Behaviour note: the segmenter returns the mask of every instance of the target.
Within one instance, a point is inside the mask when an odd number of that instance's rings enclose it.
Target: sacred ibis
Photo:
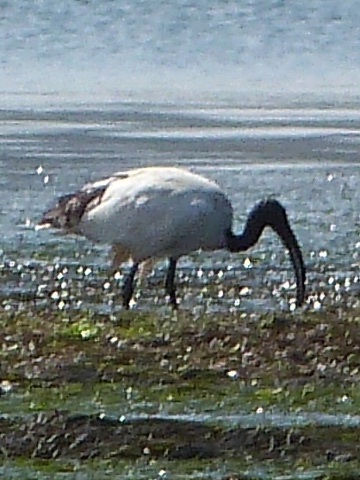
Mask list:
[[[233,209],[229,199],[216,183],[202,176],[183,169],[172,167],[150,167],[116,173],[108,178],[88,184],[77,192],[60,197],[55,207],[45,212],[38,226],[40,228],[51,227],[60,229],[67,233],[80,234],[94,241],[111,244],[113,253],[112,266],[115,270],[122,262],[132,260],[132,266],[123,286],[123,306],[128,308],[134,289],[134,278],[139,267],[146,262],[164,257],[169,260],[165,284],[165,289],[173,308],[177,307],[176,290],[174,279],[178,258],[200,249],[207,251],[226,249],[231,252],[245,251],[256,243],[265,227],[269,226],[276,232],[289,252],[295,273],[297,287],[296,305],[300,306],[304,302],[305,288],[305,268],[301,251],[296,238],[290,226],[284,207],[275,199],[267,199],[256,204],[249,215],[242,234],[235,234],[232,229]]]

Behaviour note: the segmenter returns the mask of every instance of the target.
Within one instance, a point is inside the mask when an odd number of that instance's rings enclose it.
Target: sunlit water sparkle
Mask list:
[[[121,309],[120,287],[129,266],[125,265],[117,276],[108,276],[108,247],[94,245],[82,238],[66,237],[34,228],[43,210],[53,203],[56,196],[79,188],[84,182],[110,174],[114,171],[144,165],[182,165],[216,180],[227,192],[234,205],[236,230],[241,229],[248,212],[257,201],[267,196],[276,196],[286,207],[292,224],[303,250],[308,273],[306,306],[319,311],[331,305],[359,307],[360,223],[358,209],[360,202],[359,181],[360,167],[357,161],[358,143],[353,140],[349,146],[347,133],[306,136],[295,139],[290,135],[255,138],[240,135],[229,141],[211,135],[168,138],[163,120],[163,107],[144,105],[144,115],[139,117],[140,105],[133,105],[133,112],[119,104],[118,110],[102,113],[102,120],[96,124],[97,111],[76,111],[80,126],[74,131],[72,125],[63,130],[56,127],[68,115],[74,115],[73,111],[37,111],[27,114],[25,121],[15,112],[8,112],[4,125],[17,123],[17,130],[9,132],[5,129],[2,137],[4,148],[0,161],[2,192],[1,220],[3,229],[0,292],[4,308],[17,308],[29,302],[42,303],[56,309],[89,308],[109,312]],[[295,288],[292,269],[287,255],[278,239],[268,231],[255,248],[241,255],[231,255],[225,252],[199,253],[183,258],[179,265],[177,280],[181,308],[191,309],[202,304],[204,311],[253,310],[292,310]],[[144,309],[164,307],[163,281],[167,264],[160,262],[139,284],[136,291],[134,308]],[[171,117],[179,131],[191,131],[193,115],[179,105],[177,115],[171,106]],[[119,138],[117,131],[132,131],[135,121],[140,132],[142,123],[146,127],[151,118],[152,131],[160,133],[156,138],[142,130],[144,136]],[[258,125],[270,122],[278,129],[284,120],[283,116],[270,118],[261,111],[253,111],[253,121]],[[360,121],[341,116],[338,131],[346,131],[348,124],[357,132]],[[202,111],[203,128],[206,133],[208,119],[214,117],[213,106],[207,118],[205,106]],[[216,118],[217,126],[222,129],[229,120],[225,114]],[[327,122],[328,118],[319,110],[318,122]],[[107,131],[107,123],[112,123],[112,134]],[[290,125],[296,115],[287,115]],[[242,123],[240,107],[236,117]],[[41,125],[36,123],[39,115],[42,119]],[[316,115],[312,108],[310,118]],[[306,110],[300,113],[306,119]],[[337,115],[330,111],[329,118]],[[245,119],[250,115],[246,109]]]
[[[57,195],[71,192],[86,182],[126,168],[153,165],[177,165],[187,167],[216,180],[227,191],[235,210],[235,230],[240,230],[251,207],[264,196],[276,196],[285,205],[304,254],[307,271],[307,289],[305,310],[356,309],[360,308],[360,160],[360,101],[359,10],[356,0],[348,0],[346,8],[336,0],[305,2],[215,2],[210,9],[208,2],[93,2],[25,2],[21,0],[1,4],[0,57],[2,68],[0,79],[1,116],[0,121],[0,220],[2,231],[0,250],[0,305],[8,311],[42,308],[71,312],[86,309],[118,315],[121,310],[121,285],[129,267],[110,277],[107,246],[96,246],[85,240],[35,230],[36,221]],[[295,293],[293,272],[287,255],[278,239],[268,231],[253,250],[240,255],[196,253],[181,260],[177,277],[180,308],[196,316],[203,313],[250,312],[257,314],[293,310]],[[359,426],[358,415],[267,411],[261,405],[249,412],[204,414],[202,408],[182,415],[184,419],[254,425],[261,421],[275,425],[329,424]],[[163,291],[166,263],[160,262],[137,286],[132,309],[169,313]],[[158,478],[165,467],[132,468],[120,478]],[[123,415],[145,416],[148,410],[159,416],[159,406],[135,402]],[[115,405],[84,404],[84,411],[102,410],[119,415],[119,399]],[[23,468],[4,465],[0,472],[8,478],[24,478]],[[17,393],[2,397],[3,408],[21,403],[23,399]],[[224,478],[224,468],[207,471],[208,478]],[[290,478],[315,478],[318,473],[308,470]],[[262,478],[278,478],[254,466],[254,473]],[[203,478],[203,472],[193,472],[180,478]]]

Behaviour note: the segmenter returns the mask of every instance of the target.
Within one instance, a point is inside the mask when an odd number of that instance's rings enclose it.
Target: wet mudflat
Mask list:
[[[185,462],[228,461],[244,467],[273,463],[278,471],[318,469],[312,478],[339,478],[340,473],[356,471],[360,465],[359,424],[360,391],[358,387],[360,371],[360,311],[337,308],[323,313],[307,311],[294,314],[238,314],[195,315],[185,311],[162,314],[129,311],[115,316],[81,312],[71,314],[32,307],[23,311],[2,313],[0,341],[2,346],[0,373],[3,391],[1,399],[4,413],[0,419],[0,449],[2,458],[8,462],[27,459],[72,461],[76,460],[109,461]],[[332,419],[320,418],[307,419],[301,414],[319,411],[332,413]],[[230,469],[215,478],[243,478]],[[282,420],[275,416],[276,412],[283,412]]]

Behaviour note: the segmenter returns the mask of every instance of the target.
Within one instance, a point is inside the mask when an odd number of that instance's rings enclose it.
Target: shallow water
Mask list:
[[[204,461],[192,462],[190,467],[184,469],[183,463],[165,462],[149,462],[149,465],[145,460],[135,467],[126,465],[119,462],[118,467],[112,468],[106,465],[98,467],[83,465],[73,467],[76,473],[70,472],[72,465],[59,465],[59,470],[56,472],[47,473],[46,468],[41,468],[41,465],[34,464],[35,477],[29,470],[29,467],[16,467],[6,464],[0,468],[0,474],[5,475],[9,480],[21,479],[28,480],[38,478],[42,480],[61,480],[74,479],[79,480],[106,479],[110,478],[119,480],[125,479],[130,480],[136,479],[141,480],[168,478],[176,480],[219,480],[231,474],[236,475],[239,470],[239,464],[228,462],[215,462]],[[295,473],[287,475],[277,474],[275,467],[271,466],[267,468],[264,466],[245,469],[245,478],[271,480],[305,480],[319,478],[322,469],[318,469],[304,472],[300,469]]]
[[[267,196],[276,196],[286,207],[294,230],[302,246],[308,274],[306,309],[324,311],[335,306],[360,307],[359,257],[360,252],[359,183],[360,117],[356,108],[295,105],[264,108],[245,106],[173,103],[165,104],[133,103],[74,105],[63,108],[38,103],[37,107],[3,110],[0,123],[0,178],[1,190],[0,219],[2,227],[0,277],[0,299],[5,310],[25,309],[30,305],[71,311],[86,308],[117,314],[121,309],[120,287],[128,266],[115,276],[108,275],[108,247],[90,244],[87,240],[34,229],[36,221],[57,196],[75,190],[85,182],[105,176],[119,170],[148,165],[177,165],[189,168],[216,180],[229,194],[235,209],[235,230],[241,230],[248,212],[257,201]],[[319,390],[316,400],[297,409],[279,403],[277,396],[267,405],[241,392],[231,392],[229,403],[215,401],[211,395],[199,398],[192,393],[181,402],[166,401],[166,392],[155,391],[153,399],[133,390],[129,399],[127,387],[116,385],[95,395],[86,391],[59,396],[56,389],[24,396],[21,391],[2,400],[2,413],[24,414],[41,409],[47,404],[77,412],[79,403],[83,412],[99,412],[125,418],[161,417],[249,426],[260,425],[282,426],[327,425],[359,426],[359,418],[345,392],[339,392],[338,399],[321,400],[323,393]],[[292,310],[295,290],[292,268],[280,241],[270,232],[266,232],[256,247],[242,255],[231,255],[226,252],[199,253],[183,258],[178,270],[178,290],[182,310],[192,312],[224,312],[235,310],[262,312]],[[169,314],[163,292],[164,262],[159,262],[151,273],[138,284],[133,309]],[[172,478],[222,478],[228,469],[215,464],[211,467],[195,467],[177,477],[171,465],[168,469]],[[162,467],[125,465],[120,472],[121,478],[161,478]],[[282,468],[274,473],[270,467],[255,466],[249,473],[260,478],[276,478]],[[2,469],[9,478],[23,478],[25,469],[31,476],[31,467],[21,468],[10,464]],[[70,474],[69,478],[92,478],[91,473],[82,467],[78,474]],[[317,473],[308,470],[291,474],[303,478],[314,478]],[[32,471],[49,479],[46,472],[35,466]]]
[[[66,294],[66,306],[85,304],[116,309],[113,298],[123,277],[111,278],[107,275],[107,246],[95,246],[83,239],[57,236],[52,233],[34,230],[34,225],[44,209],[53,203],[57,196],[78,189],[84,182],[108,175],[117,170],[150,165],[181,165],[214,179],[228,192],[235,209],[235,230],[241,229],[248,212],[257,201],[267,196],[276,196],[286,207],[293,227],[302,246],[308,271],[308,306],[319,309],[329,304],[359,305],[359,188],[360,163],[358,159],[360,136],[360,119],[356,109],[337,108],[238,108],[220,105],[150,104],[125,103],[60,109],[50,108],[2,111],[0,164],[2,196],[1,204],[2,256],[0,294],[7,306],[15,303],[21,294],[43,298],[43,289],[72,290]],[[267,232],[255,248],[241,255],[198,253],[183,259],[179,269],[179,293],[186,309],[201,305],[222,310],[232,307],[264,309],[288,308],[294,291],[292,268],[278,238]],[[154,300],[163,302],[159,283],[163,275],[163,264],[159,263],[147,281],[142,282],[138,308],[150,308]],[[87,294],[79,296],[84,284]]]

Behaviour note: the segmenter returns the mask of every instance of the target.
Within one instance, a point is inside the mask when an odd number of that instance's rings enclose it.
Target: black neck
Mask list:
[[[249,214],[245,227],[242,233],[237,235],[230,231],[227,234],[227,248],[232,252],[244,251],[255,245],[262,233],[265,227],[270,227],[275,231],[289,251],[296,276],[297,286],[297,306],[303,302],[304,298],[305,289],[304,285],[305,281],[305,269],[301,251],[295,236],[290,226],[285,209],[277,200],[269,199],[258,203]]]

